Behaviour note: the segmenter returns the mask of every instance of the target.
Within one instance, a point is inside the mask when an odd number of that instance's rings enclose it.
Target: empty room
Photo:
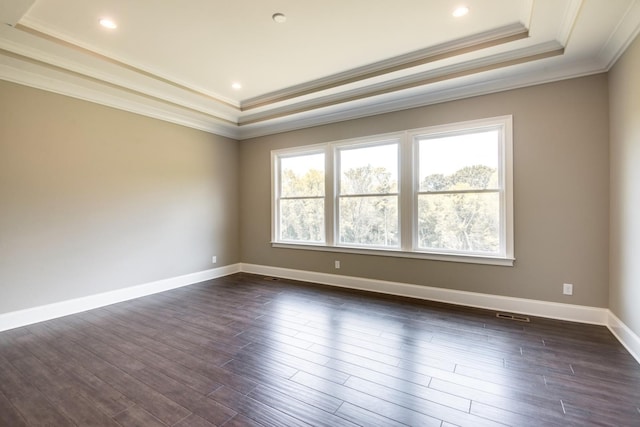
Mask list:
[[[640,74],[640,0],[295,1],[5,0],[0,3],[0,426],[639,426],[640,419]]]

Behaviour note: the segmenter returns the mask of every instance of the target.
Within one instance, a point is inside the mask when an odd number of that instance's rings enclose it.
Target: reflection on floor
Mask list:
[[[495,426],[640,425],[640,366],[604,327],[533,318],[527,323],[496,318],[493,312],[310,285],[286,280],[271,281],[248,273],[235,275],[26,327],[0,333],[0,425],[15,426],[27,425],[264,426]]]

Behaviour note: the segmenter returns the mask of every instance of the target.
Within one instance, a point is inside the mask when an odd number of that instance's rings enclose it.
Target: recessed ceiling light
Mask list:
[[[236,90],[238,90],[242,88],[242,84],[238,82],[233,82],[235,83],[232,83],[231,87]]]
[[[460,17],[465,15],[469,12],[469,8],[465,6],[463,6],[456,8],[452,13],[454,17]]]
[[[100,25],[106,28],[111,29],[115,29],[117,28],[117,24],[112,20],[108,18],[103,18],[99,20]]]
[[[272,15],[272,17],[273,21],[277,23],[282,23],[286,22],[287,18],[286,17],[283,13],[276,13]]]

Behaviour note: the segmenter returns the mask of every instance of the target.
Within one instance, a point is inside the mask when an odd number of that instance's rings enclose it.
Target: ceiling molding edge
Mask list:
[[[214,113],[209,111],[182,98],[176,99],[175,97],[157,93],[157,90],[150,90],[147,88],[136,88],[121,82],[116,81],[108,76],[97,76],[92,72],[85,70],[72,69],[59,64],[56,58],[40,57],[36,54],[30,55],[24,55],[13,51],[0,44],[0,55],[6,57],[10,57],[25,64],[29,63],[40,67],[44,70],[48,70],[59,73],[65,74],[72,78],[74,77],[83,79],[89,82],[96,82],[102,85],[106,88],[116,89],[158,102],[188,110],[198,114],[202,114],[212,119],[235,125],[237,124],[235,118],[228,118],[218,112]]]
[[[385,82],[317,98],[241,117],[237,122],[241,127],[258,122],[270,120],[289,115],[362,99],[394,92],[419,86],[424,86],[443,81],[491,70],[559,55],[563,54],[563,47],[554,41],[532,46],[514,51],[494,55],[460,64],[451,65]]]
[[[583,0],[570,0],[568,4],[563,18],[562,23],[558,32],[557,37],[558,42],[563,46],[567,46],[572,32],[574,28],[578,18],[581,9],[583,4]]]
[[[599,60],[608,71],[611,68],[638,36],[640,33],[640,24],[640,0],[635,0],[628,8],[623,18],[610,36],[608,40],[604,43],[597,56]]]
[[[320,115],[316,114],[304,117],[304,114],[265,124],[248,125],[239,129],[237,140],[246,140],[286,132],[389,113],[395,112],[484,95],[518,89],[603,73],[608,71],[595,62],[586,66],[582,65],[572,68],[557,70],[552,70],[545,73],[530,73],[504,79],[500,77],[495,79],[428,93],[422,93],[358,108],[344,106],[345,108]]]
[[[529,36],[529,30],[521,23],[516,23],[499,28],[438,45],[362,66],[321,78],[248,99],[241,102],[241,110],[246,111],[333,88],[425,64],[525,38]]]
[[[194,111],[181,110],[180,106],[171,106],[160,101],[153,105],[148,98],[141,97],[123,90],[115,92],[113,87],[107,88],[98,81],[91,82],[81,79],[76,79],[72,82],[69,78],[62,79],[49,70],[48,72],[26,70],[23,66],[17,67],[6,63],[7,56],[0,54],[0,79],[30,87],[66,96],[145,116],[231,138],[238,139],[238,130],[236,124],[224,124],[205,116],[199,117]]]
[[[21,31],[35,37],[52,43],[65,48],[73,50],[98,59],[137,74],[191,93],[197,95],[221,105],[229,107],[239,111],[241,107],[234,102],[216,94],[212,94],[202,89],[195,88],[174,78],[165,77],[160,73],[153,71],[148,67],[144,67],[133,65],[121,58],[113,57],[105,53],[93,49],[76,40],[58,34],[46,28],[36,20],[25,17],[23,21],[13,26],[16,30]]]
[[[218,111],[213,111],[188,101],[181,97],[169,96],[165,93],[158,93],[158,89],[146,86],[142,87],[122,78],[116,78],[92,67],[81,64],[77,64],[59,57],[28,46],[24,46],[11,40],[0,39],[0,55],[7,55],[18,57],[27,62],[39,63],[42,67],[57,70],[61,70],[70,75],[80,76],[88,80],[98,81],[107,86],[116,87],[120,89],[158,100],[200,113],[221,121],[237,124],[234,116]]]
[[[599,64],[581,64],[572,68],[538,73],[525,74],[507,79],[500,78],[433,92],[420,94],[358,107],[354,107],[351,103],[347,103],[337,110],[319,114],[312,112],[303,113],[272,121],[243,127],[216,123],[209,119],[198,117],[191,113],[153,106],[139,100],[130,100],[99,89],[87,87],[86,82],[74,83],[57,78],[47,73],[27,71],[23,68],[13,67],[0,63],[0,79],[118,109],[238,140],[243,140],[322,125],[404,110],[494,93],[606,72]]]

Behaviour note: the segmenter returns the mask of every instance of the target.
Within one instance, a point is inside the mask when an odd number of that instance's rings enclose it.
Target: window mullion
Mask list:
[[[335,204],[336,204],[337,188],[337,179],[335,174],[338,169],[335,163],[334,156],[334,148],[332,145],[328,145],[325,151],[325,238],[327,246],[334,246],[335,242],[337,218],[336,217],[337,210]]]
[[[414,209],[414,169],[412,139],[406,131],[402,137],[399,144],[400,149],[399,162],[399,190],[400,194],[399,201],[400,223],[400,244],[403,251],[413,251],[415,246],[414,240],[415,238]]]

